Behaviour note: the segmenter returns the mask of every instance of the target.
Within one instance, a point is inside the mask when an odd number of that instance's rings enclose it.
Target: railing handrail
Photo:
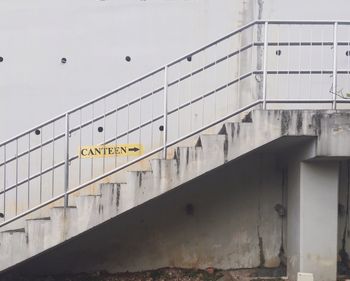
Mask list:
[[[350,25],[350,21],[322,20],[280,20],[256,20],[250,22],[231,32],[210,43],[203,46],[195,49],[195,50],[168,63],[164,66],[159,67],[149,72],[148,73],[130,81],[117,88],[106,93],[96,98],[90,100],[59,115],[29,129],[28,129],[23,132],[0,143],[0,147],[1,147],[34,131],[38,129],[56,121],[62,118],[67,114],[73,113],[89,105],[107,97],[128,87],[153,75],[161,71],[166,67],[169,67],[175,64],[208,48],[248,28],[257,24],[263,24],[266,22],[269,24],[308,24],[312,25],[323,24],[330,25],[336,23],[336,22],[341,25]]]
[[[258,105],[262,104],[262,108],[266,110],[266,104],[273,103],[331,103],[334,109],[337,102],[350,102],[336,99],[337,91],[337,74],[343,72],[349,73],[349,70],[338,70],[336,60],[337,56],[336,48],[339,44],[336,37],[338,25],[350,25],[350,21],[284,21],[275,20],[269,21],[257,20],[244,25],[220,38],[158,68],[96,98],[92,99],[49,120],[44,122],[1,143],[0,147],[3,147],[6,154],[6,144],[16,141],[17,153],[7,160],[5,154],[4,161],[0,166],[5,165],[4,171],[6,176],[6,164],[16,159],[16,166],[19,157],[27,154],[30,163],[30,153],[38,148],[42,149],[43,145],[54,143],[58,139],[65,138],[65,160],[52,165],[45,170],[41,168],[40,173],[32,175],[28,171],[28,178],[18,182],[18,176],[15,183],[7,187],[5,178],[4,190],[0,190],[0,195],[4,194],[4,201],[6,193],[16,187],[16,197],[18,185],[28,182],[28,191],[30,181],[48,172],[53,171],[58,167],[65,166],[64,186],[65,190],[59,195],[53,197],[43,203],[40,198],[40,203],[32,208],[28,205],[28,209],[17,215],[17,205],[15,216],[0,223],[0,227],[8,224],[62,198],[65,198],[65,206],[68,206],[68,195],[97,182],[106,177],[124,169],[163,150],[163,157],[166,158],[168,148],[205,130]],[[69,148],[69,138],[71,133],[80,130],[86,126],[115,113],[118,117],[118,110],[128,107],[134,103],[141,102],[143,98],[151,96],[161,91],[164,93],[164,112],[154,117],[152,111],[152,118],[142,123],[140,114],[140,124],[132,128],[128,127],[126,131],[116,133],[115,138],[104,139],[103,144],[115,141],[139,129],[162,118],[164,123],[163,144],[149,152],[109,171],[94,177],[93,173],[88,181],[73,186],[69,190],[69,162],[78,158],[76,154],[70,157]],[[334,26],[334,36],[332,41],[321,41],[335,47],[333,53],[333,70],[329,69],[315,70],[274,70],[267,70],[267,52],[269,44],[268,37],[268,25],[285,25],[283,24],[298,25],[327,25]],[[167,120],[169,115],[185,107],[190,106],[196,102],[220,91],[254,74],[262,75],[263,81],[262,96],[255,98],[255,101],[232,112],[228,111],[225,116],[213,121],[195,130],[191,129],[190,133],[178,137],[168,143],[167,136]],[[243,51],[253,46],[263,46],[263,69],[252,69],[243,74],[239,72],[234,80],[221,84],[212,91],[178,105],[175,109],[169,109],[167,103],[167,88],[195,75]],[[267,74],[279,73],[318,74],[333,74],[332,94],[334,99],[268,99],[266,95],[266,84]],[[185,73],[179,78],[168,81],[168,68],[197,54],[235,35],[257,25],[261,25],[261,30],[265,37],[243,45],[241,41],[237,50],[215,59],[208,64]],[[112,109],[94,117],[90,121],[85,121],[78,126],[69,127],[70,115],[123,90],[164,70],[164,84],[156,87],[156,90],[149,91]],[[44,142],[41,139],[41,144],[31,147],[29,134],[29,150],[18,154],[18,139],[31,133],[37,129],[41,129],[49,124],[53,124],[53,129],[57,120],[65,120],[65,131]],[[316,43],[312,42],[302,41],[305,43]]]

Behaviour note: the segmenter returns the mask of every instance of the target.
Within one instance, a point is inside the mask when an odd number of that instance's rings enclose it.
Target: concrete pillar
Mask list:
[[[298,272],[312,273],[316,281],[336,281],[337,251],[337,223],[338,189],[338,174],[339,166],[338,162],[303,162],[295,161],[290,167],[289,172],[288,201],[288,222],[287,245],[287,273],[290,281],[296,280]]]

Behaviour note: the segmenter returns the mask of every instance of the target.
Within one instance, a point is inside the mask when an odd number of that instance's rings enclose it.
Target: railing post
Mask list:
[[[337,30],[338,24],[339,23],[335,22],[333,28],[333,74],[332,93],[333,97],[332,98],[332,109],[334,110],[336,109],[337,91]]]
[[[163,127],[163,159],[166,159],[167,157],[167,129],[168,115],[167,117],[168,111],[168,107],[167,103],[168,97],[168,66],[167,64],[164,68],[164,115],[163,122],[164,120]]]
[[[68,194],[67,194],[69,183],[69,113],[66,113],[65,118],[65,146],[64,157],[65,161],[64,168],[64,210],[65,208],[65,211],[68,206]]]
[[[263,108],[265,111],[266,107],[266,91],[267,73],[267,57],[268,39],[268,22],[265,22],[264,25],[264,44],[263,63],[263,98]]]

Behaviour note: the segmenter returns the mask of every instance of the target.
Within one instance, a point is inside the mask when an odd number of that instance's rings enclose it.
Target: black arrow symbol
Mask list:
[[[139,148],[135,147],[131,148],[129,148],[129,151],[131,151],[135,152],[141,150]]]

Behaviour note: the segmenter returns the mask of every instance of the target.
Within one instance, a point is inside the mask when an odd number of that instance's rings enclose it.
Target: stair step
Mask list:
[[[63,208],[69,209],[73,209],[78,207],[74,206],[66,206],[68,207],[60,206],[55,206],[51,208],[54,209],[65,209]]]
[[[51,220],[51,218],[49,217],[41,217],[37,218],[34,218],[26,219],[26,221],[44,221]]]
[[[103,220],[109,219],[126,210],[130,208],[128,205],[128,192],[130,191],[127,187],[127,183],[123,182],[118,183],[114,183],[102,184],[100,186],[100,191],[102,195],[99,208],[99,212]]]
[[[70,206],[66,208],[62,206],[52,207],[50,211],[51,213],[50,217],[51,217],[52,232],[51,230],[52,240],[57,244],[77,234],[78,233],[77,218],[77,206]]]
[[[204,163],[201,163],[205,171],[209,170],[213,167],[215,167],[222,164],[226,162],[227,150],[227,139],[226,135],[201,135],[200,138],[201,145],[203,150],[203,156],[204,154],[206,159],[210,159],[210,161],[204,161]]]
[[[155,186],[153,183],[153,171],[128,171],[128,180],[127,189],[128,193],[127,196],[130,201],[127,203],[128,207],[134,207],[141,204],[157,195],[159,187]]]
[[[44,250],[54,245],[51,240],[51,217],[44,217],[42,218],[38,218],[30,219],[26,220],[26,229],[28,245],[28,251],[29,257],[39,253]]]
[[[226,135],[228,138],[228,140],[232,139],[240,135],[243,130],[247,128],[252,128],[253,126],[254,125],[250,122],[243,123],[241,122],[226,122],[228,123],[224,123],[218,134],[221,135]]]
[[[196,146],[194,147],[178,147],[175,152],[175,156],[174,157],[177,162],[178,170],[178,175],[181,181],[186,181],[194,176],[198,176],[200,172],[201,162],[203,158],[203,148],[200,146]],[[191,172],[192,176],[188,173],[189,169]]]
[[[19,262],[17,261],[23,260],[27,258],[27,253],[26,249],[28,240],[27,239],[27,235],[24,228],[17,229],[7,230],[0,233],[0,260],[1,268],[3,269]]]
[[[17,233],[23,233],[25,232],[25,228],[21,228],[17,229],[12,229],[3,231],[0,233],[10,233],[8,234]]]
[[[100,217],[100,202],[102,197],[102,193],[98,195],[82,195],[78,196],[75,200],[77,208],[77,224],[78,232],[81,232],[96,225],[101,222]]]

